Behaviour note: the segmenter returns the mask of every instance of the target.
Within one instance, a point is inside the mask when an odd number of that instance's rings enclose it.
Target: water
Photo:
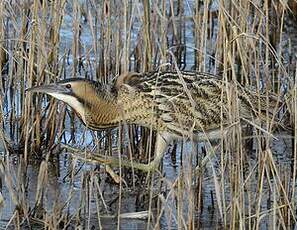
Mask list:
[[[54,215],[55,211],[59,210],[75,216],[79,214],[82,218],[81,226],[85,229],[94,226],[96,230],[99,225],[97,215],[99,206],[100,223],[103,229],[112,229],[116,228],[118,221],[117,216],[119,201],[119,187],[105,174],[95,169],[96,165],[87,164],[77,161],[74,167],[68,153],[64,153],[60,155],[59,162],[52,162],[48,163],[48,175],[44,184],[44,207],[49,216]],[[161,193],[157,196],[162,196],[163,202],[161,206],[163,212],[160,218],[160,225],[161,229],[177,229],[177,223],[178,207],[181,203],[176,200],[177,194],[177,180],[183,167],[180,166],[181,161],[180,146],[178,146],[176,163],[173,162],[169,153],[165,155],[163,161],[164,177],[159,178],[164,182]],[[208,164],[206,167],[206,173],[203,183],[203,209],[199,211],[195,214],[195,218],[200,221],[200,226],[206,228],[220,227],[222,225],[216,205],[216,198],[215,191],[211,169]],[[144,187],[135,187],[137,188],[123,186],[122,191],[121,213],[130,213],[144,211],[148,210],[147,204],[149,197]],[[289,170],[291,163],[291,141],[285,133],[276,137],[279,138],[272,143],[274,161],[283,167],[284,171]],[[27,170],[25,200],[26,206],[32,208],[36,205],[37,183],[41,165],[39,161],[32,161]],[[81,202],[87,198],[82,193],[87,192],[86,179],[91,181],[91,177],[100,179],[99,183],[101,188],[107,208],[101,203],[98,207],[96,204],[96,196],[90,195],[88,205],[89,205],[87,214],[81,206]],[[11,192],[4,183],[2,194],[4,198],[4,205],[1,210],[1,222],[4,226],[13,215],[15,205],[13,201]],[[143,218],[123,218],[120,222],[121,229],[145,229],[147,224],[147,216]],[[17,155],[9,158],[10,173],[16,189],[17,187],[19,169],[19,163]],[[190,143],[185,143],[183,151],[184,157],[192,153],[192,147]],[[185,217],[188,210],[187,207],[189,204],[188,196],[184,196],[183,206]],[[256,163],[256,157],[254,152],[249,158],[252,165]],[[68,170],[74,169],[76,175],[71,178]],[[78,225],[75,218],[72,221],[74,226]],[[155,222],[150,225],[155,227]],[[201,151],[199,145],[197,151]],[[264,221],[263,227],[266,225]]]

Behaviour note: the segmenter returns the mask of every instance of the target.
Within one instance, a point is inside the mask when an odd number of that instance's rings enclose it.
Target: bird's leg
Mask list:
[[[128,161],[123,159],[119,161],[119,159],[113,157],[107,156],[100,154],[95,154],[91,152],[83,151],[64,144],[61,145],[68,150],[72,155],[77,157],[85,161],[90,162],[98,163],[107,165],[116,166],[121,166],[129,168],[133,167],[135,169],[147,172],[151,172],[157,169],[168,145],[172,140],[173,136],[167,133],[158,133],[156,139],[155,152],[155,156],[154,160],[147,164],[140,163]]]
[[[147,164],[135,162],[129,160],[129,161],[122,159],[120,162],[118,158],[116,158],[100,154],[96,154],[89,152],[83,151],[83,152],[79,149],[74,148],[70,146],[63,144],[61,145],[65,148],[74,156],[75,156],[85,161],[90,162],[97,163],[114,166],[118,166],[120,165],[123,167],[131,168],[132,167],[135,169],[148,172],[151,172],[157,169],[163,156],[166,149],[166,148],[171,141],[172,140],[172,136],[167,133],[158,133],[156,139],[155,151],[155,155],[154,160]]]
[[[148,170],[144,170],[147,171],[153,171],[157,169],[164,155],[166,149],[169,144],[172,140],[173,138],[171,137],[173,136],[168,133],[162,133],[158,132],[156,138],[155,149],[155,153],[154,160],[149,163],[144,167]]]

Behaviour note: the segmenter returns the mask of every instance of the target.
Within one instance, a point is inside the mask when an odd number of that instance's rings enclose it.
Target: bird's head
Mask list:
[[[81,119],[86,123],[85,118],[85,113],[88,106],[90,106],[90,101],[98,94],[96,91],[96,87],[98,83],[90,80],[78,78],[71,78],[54,83],[46,85],[38,86],[27,89],[27,92],[31,92],[47,94],[67,104],[74,109]]]

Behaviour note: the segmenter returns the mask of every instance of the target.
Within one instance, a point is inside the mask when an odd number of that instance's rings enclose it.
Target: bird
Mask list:
[[[144,73],[130,72],[124,73],[115,78],[110,84],[83,78],[70,78],[49,84],[31,87],[27,91],[33,93],[42,93],[47,94],[65,103],[71,107],[86,127],[95,131],[118,127],[121,123],[134,124],[156,130],[155,158],[146,165],[146,170],[151,171],[158,167],[168,145],[175,139],[186,138],[202,139],[206,140],[219,139],[222,135],[222,130],[227,131],[230,126],[230,116],[234,115],[229,106],[236,106],[238,110],[238,117],[242,120],[249,120],[255,118],[265,120],[268,111],[277,106],[276,99],[267,102],[265,95],[255,93],[253,89],[243,86],[236,81],[229,81],[219,76],[204,72],[186,71],[164,71],[158,70]]]

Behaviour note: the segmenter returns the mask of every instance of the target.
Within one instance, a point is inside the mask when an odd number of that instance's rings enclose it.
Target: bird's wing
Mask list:
[[[183,71],[179,72],[149,72],[141,74],[137,73],[131,73],[119,76],[115,86],[122,92],[125,97],[130,99],[129,103],[124,103],[127,110],[133,111],[134,120],[141,120],[141,114],[144,112],[146,119],[149,113],[160,127],[164,126],[172,132],[180,133],[184,130],[198,132],[217,128],[228,123],[234,112],[239,111],[239,117],[249,118],[256,115],[258,110],[258,104],[263,107],[263,100],[258,100],[259,97],[253,92],[242,87],[236,82],[229,82],[221,80],[219,77],[206,73],[190,72]],[[147,124],[152,122],[146,121]]]
[[[153,119],[161,128],[165,126],[172,131],[181,132],[181,130],[188,130],[192,129],[192,131],[204,129],[209,129],[221,122],[221,80],[212,75],[202,73],[188,72],[148,72],[143,74],[133,73],[126,74],[119,76],[115,85],[121,94],[120,99],[126,110],[126,114],[137,117],[133,120],[141,120],[141,114],[144,114],[145,119],[150,119],[149,114],[153,115]],[[145,121],[146,124],[153,122]]]

